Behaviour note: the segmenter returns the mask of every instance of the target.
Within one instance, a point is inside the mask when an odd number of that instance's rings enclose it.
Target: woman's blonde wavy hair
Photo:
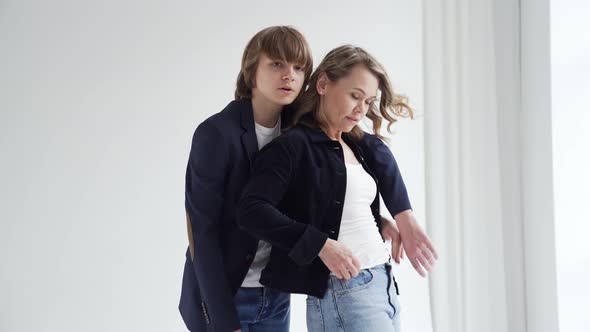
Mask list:
[[[395,94],[388,76],[383,66],[372,56],[362,48],[349,45],[344,45],[334,49],[328,53],[310,77],[307,90],[302,94],[300,104],[292,120],[291,127],[301,123],[310,127],[321,127],[323,121],[319,109],[321,97],[317,90],[317,84],[320,74],[325,73],[330,81],[334,82],[348,75],[356,64],[365,65],[378,79],[380,95],[378,108],[372,103],[366,115],[372,121],[374,134],[381,139],[385,138],[379,133],[383,119],[389,122],[387,129],[391,133],[391,127],[398,117],[413,117],[413,110],[407,105],[407,97]],[[362,138],[364,131],[356,124],[348,135],[356,139]]]

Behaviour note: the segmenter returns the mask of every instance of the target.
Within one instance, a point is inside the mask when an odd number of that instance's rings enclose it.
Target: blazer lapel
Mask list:
[[[288,105],[283,107],[283,109],[281,113],[281,129],[283,130],[285,129],[290,125],[293,118],[295,114],[295,109],[293,109],[291,105]]]
[[[249,99],[244,101],[244,109],[242,109],[240,113],[241,117],[241,125],[244,131],[241,136],[241,141],[244,148],[247,156],[249,160],[250,167],[252,167],[255,156],[258,151],[258,144],[255,130],[253,112],[251,102]]]

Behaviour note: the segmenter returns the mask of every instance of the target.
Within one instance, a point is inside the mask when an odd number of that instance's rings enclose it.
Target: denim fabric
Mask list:
[[[355,332],[389,331],[400,332],[400,309],[398,298],[397,286],[391,272],[391,265],[386,263],[369,269],[361,270],[358,276],[349,280],[338,279],[334,276],[330,275],[328,290],[323,298],[308,296],[307,301],[307,327],[309,332],[334,332],[338,331]]]
[[[290,320],[290,294],[278,291],[267,287],[247,288],[241,287],[237,292],[235,299],[236,306],[241,325],[241,332],[288,332]]]

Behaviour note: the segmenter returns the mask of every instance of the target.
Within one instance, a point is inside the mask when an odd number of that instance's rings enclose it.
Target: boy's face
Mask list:
[[[258,66],[256,72],[256,87],[252,89],[253,98],[259,98],[273,105],[282,106],[292,103],[301,91],[305,75],[305,69],[303,65],[272,59],[264,54],[261,54],[258,62]]]

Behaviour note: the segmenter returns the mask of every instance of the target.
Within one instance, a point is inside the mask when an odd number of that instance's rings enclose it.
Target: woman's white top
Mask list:
[[[390,257],[388,245],[383,241],[371,210],[371,206],[377,194],[377,187],[375,181],[364,169],[361,164],[350,164],[346,163],[347,179],[346,190],[338,241],[348,247],[352,252],[360,261],[361,265],[361,269],[371,268],[387,262]]]

